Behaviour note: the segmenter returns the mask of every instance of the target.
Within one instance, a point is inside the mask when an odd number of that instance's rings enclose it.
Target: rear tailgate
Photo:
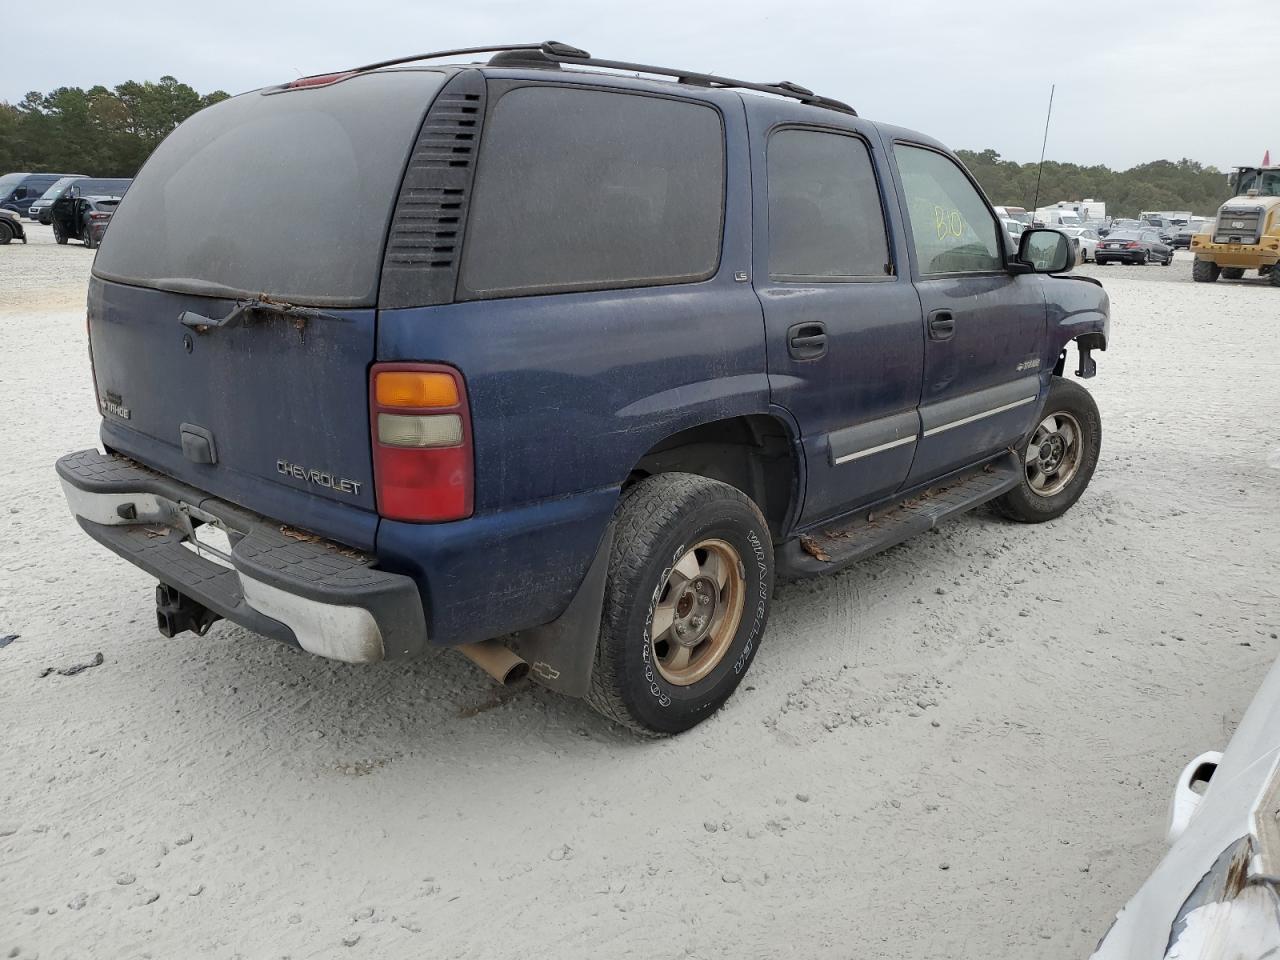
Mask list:
[[[372,477],[367,394],[368,369],[375,353],[377,287],[388,226],[408,157],[427,109],[447,75],[428,70],[401,70],[350,77],[328,85],[251,92],[208,108],[184,123],[153,153],[114,215],[95,264],[89,299],[90,338],[105,444],[188,484],[267,516],[364,548],[373,546],[377,522]],[[266,301],[269,308],[244,310],[243,304]],[[240,309],[233,323],[214,325]],[[282,312],[275,303],[304,309]]]
[[[301,324],[278,315],[262,314],[202,335],[182,325],[178,318],[185,310],[218,319],[235,308],[235,301],[182,295],[93,279],[90,300],[90,340],[106,445],[184,482],[260,513],[365,548],[372,546],[376,524],[367,407],[367,369],[374,356],[375,318],[373,310],[335,310]],[[214,462],[202,463],[203,439]]]

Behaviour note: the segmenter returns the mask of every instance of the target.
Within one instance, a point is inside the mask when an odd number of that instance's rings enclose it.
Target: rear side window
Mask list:
[[[982,197],[956,163],[944,155],[928,149],[899,144],[894,148],[908,209],[920,275],[998,271],[1004,268],[994,220]]]
[[[708,106],[667,98],[548,86],[514,88],[500,98],[486,122],[464,245],[460,295],[480,298],[697,281],[711,277],[718,267],[723,214],[725,166],[724,134],[719,114]]]
[[[240,95],[201,111],[179,126],[152,154],[119,207],[95,263],[94,273],[108,279],[169,290],[237,296],[266,294],[292,302],[322,306],[361,306],[375,303],[385,237],[407,158],[426,110],[447,77],[418,69],[363,74],[326,87]]]
[[[769,271],[772,279],[842,279],[883,277],[890,271],[887,238],[879,191],[869,152],[864,142],[855,137],[801,129],[785,129],[771,135],[768,146],[767,167],[769,218]]]

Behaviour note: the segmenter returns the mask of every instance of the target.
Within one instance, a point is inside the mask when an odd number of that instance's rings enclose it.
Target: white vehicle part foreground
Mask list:
[[[1119,914],[1093,956],[1102,960],[1280,960],[1280,663],[1273,666],[1218,763],[1201,797],[1191,789],[1198,770],[1211,761],[1213,754],[1201,755],[1183,771],[1172,801],[1168,829],[1172,839],[1169,851],[1147,881]]]

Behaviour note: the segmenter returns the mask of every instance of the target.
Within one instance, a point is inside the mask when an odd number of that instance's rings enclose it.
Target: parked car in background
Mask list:
[[[48,211],[56,201],[74,186],[78,189],[81,196],[108,197],[123,198],[132,180],[128,178],[99,178],[74,176],[62,178],[56,182],[38,199],[31,205],[30,216],[45,224],[51,223],[51,217]]]
[[[1172,246],[1164,242],[1158,233],[1152,229],[1144,229],[1136,230],[1127,229],[1112,231],[1096,245],[1095,260],[1100,266],[1115,262],[1141,265],[1150,262],[1155,262],[1166,266],[1172,263],[1174,252]]]
[[[1280,956],[1280,661],[1269,672],[1223,753],[1207,752],[1189,762],[1178,777],[1170,803],[1166,832],[1169,849],[1161,863],[1117,916],[1093,955],[1093,960],[1255,960]]]
[[[1074,240],[1076,244],[1081,262],[1094,261],[1096,248],[1099,238],[1095,230],[1085,227],[1061,226],[1056,228]]]
[[[1029,227],[1027,223],[1018,220],[1002,217],[1001,222],[1004,229],[1011,242],[1013,248],[1017,249],[1021,236]]]
[[[0,245],[8,244],[16,239],[26,243],[27,238],[19,215],[12,210],[0,209]]]
[[[1188,250],[1192,244],[1192,238],[1198,233],[1206,233],[1206,224],[1186,223],[1174,231],[1174,236],[1169,238],[1169,246],[1179,250]]]
[[[926,135],[869,120],[798,85],[750,84],[678,69],[620,63],[551,43],[499,52],[486,64],[374,65],[229,98],[192,116],[160,143],[119,208],[93,266],[86,312],[104,447],[65,455],[57,467],[69,505],[88,535],[163,582],[154,597],[162,633],[205,632],[222,617],[325,657],[356,663],[412,657],[432,645],[455,647],[502,681],[524,672],[639,731],[674,734],[705,720],[732,695],[762,645],[775,578],[832,572],[986,502],[1019,523],[1061,517],[1084,492],[1099,457],[1102,421],[1091,394],[1067,376],[1067,347],[1079,355],[1078,377],[1092,377],[1109,332],[1109,297],[1096,279],[1070,276],[1070,243],[1060,232],[1028,230],[1010,251],[993,208],[953,152]]]
[[[120,198],[108,197],[81,196],[68,194],[57,201],[50,209],[51,220],[57,244],[64,244],[69,240],[80,240],[87,248],[97,248],[110,220],[120,202]]]
[[[16,172],[0,176],[0,209],[9,209],[21,215],[26,213],[30,206],[55,182],[62,178],[71,175],[56,173],[40,173]]]

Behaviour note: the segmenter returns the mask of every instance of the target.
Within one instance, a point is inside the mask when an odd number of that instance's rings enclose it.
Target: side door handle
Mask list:
[[[798,360],[808,360],[820,358],[827,353],[827,335],[823,322],[807,322],[790,326],[787,331],[788,349],[791,357]]]
[[[936,310],[929,313],[928,324],[928,334],[930,339],[937,341],[944,341],[952,338],[955,331],[955,322],[953,314],[948,310]]]

